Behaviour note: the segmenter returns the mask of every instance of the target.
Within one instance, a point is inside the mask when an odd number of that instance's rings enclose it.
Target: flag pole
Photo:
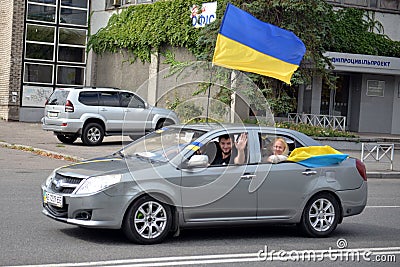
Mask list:
[[[210,100],[211,90],[212,74],[212,67],[210,73],[210,78],[208,86],[207,100],[206,113],[206,123],[208,123],[209,111]]]

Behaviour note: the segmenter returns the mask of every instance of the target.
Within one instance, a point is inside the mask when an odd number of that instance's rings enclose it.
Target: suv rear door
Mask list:
[[[50,96],[46,103],[45,110],[45,119],[44,117],[45,122],[43,123],[50,125],[61,125],[62,121],[60,119],[66,118],[67,116],[66,112],[65,111],[65,106],[70,90],[66,89],[56,89]]]

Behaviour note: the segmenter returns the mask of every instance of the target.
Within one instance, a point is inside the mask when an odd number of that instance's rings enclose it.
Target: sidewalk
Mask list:
[[[0,146],[9,146],[16,145],[24,147],[28,150],[36,149],[59,158],[66,158],[70,160],[80,160],[94,158],[108,155],[115,152],[131,142],[131,138],[119,136],[105,137],[102,145],[92,147],[83,145],[80,139],[71,145],[61,143],[52,132],[41,130],[41,123],[7,122],[0,119]],[[356,158],[361,158],[361,142],[376,143],[396,143],[393,164],[393,170],[390,170],[390,164],[388,158],[383,158],[382,161],[365,161],[367,169],[368,178],[400,178],[400,135],[357,134],[361,137],[356,139],[336,138],[315,138],[323,144],[328,145],[342,152]]]

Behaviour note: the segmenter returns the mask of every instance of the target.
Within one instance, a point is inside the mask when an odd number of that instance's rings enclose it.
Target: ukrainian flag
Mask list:
[[[238,8],[228,3],[217,39],[213,60],[214,64],[228,68],[256,73],[278,79],[290,84],[291,77],[298,68],[306,50],[304,43],[293,33],[278,27],[259,20],[248,13]]]
[[[286,160],[289,161],[295,162],[307,167],[313,168],[318,167],[322,167],[340,163],[344,160],[350,155],[344,154],[340,152],[329,146],[310,146],[308,147],[303,147],[297,148],[292,151],[290,155]]]

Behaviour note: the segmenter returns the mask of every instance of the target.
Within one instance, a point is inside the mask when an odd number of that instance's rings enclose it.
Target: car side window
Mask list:
[[[119,95],[118,97],[118,92],[101,92],[100,95],[100,105],[103,106],[119,107],[120,106]]]
[[[126,92],[121,92],[120,95],[121,107],[138,108],[143,108],[145,107],[145,103],[138,97],[135,94]]]
[[[129,107],[132,108],[145,108],[145,104],[140,98],[133,94],[132,95],[132,96],[130,100]]]
[[[285,158],[296,148],[302,146],[298,141],[288,136],[282,135],[278,135],[266,133],[259,133],[259,143],[260,151],[261,155],[260,160],[261,163],[278,163],[286,160]],[[276,147],[280,147],[277,151]]]
[[[85,105],[92,106],[98,106],[99,102],[98,97],[98,92],[81,92],[79,95],[78,101],[83,104]]]
[[[202,154],[208,155],[210,166],[214,166],[235,165],[247,164],[248,159],[247,138],[247,133],[236,133],[234,134],[225,134],[217,137],[212,140],[206,144],[201,150]],[[245,135],[245,140],[240,140],[244,137]],[[242,146],[239,144],[242,143]]]

